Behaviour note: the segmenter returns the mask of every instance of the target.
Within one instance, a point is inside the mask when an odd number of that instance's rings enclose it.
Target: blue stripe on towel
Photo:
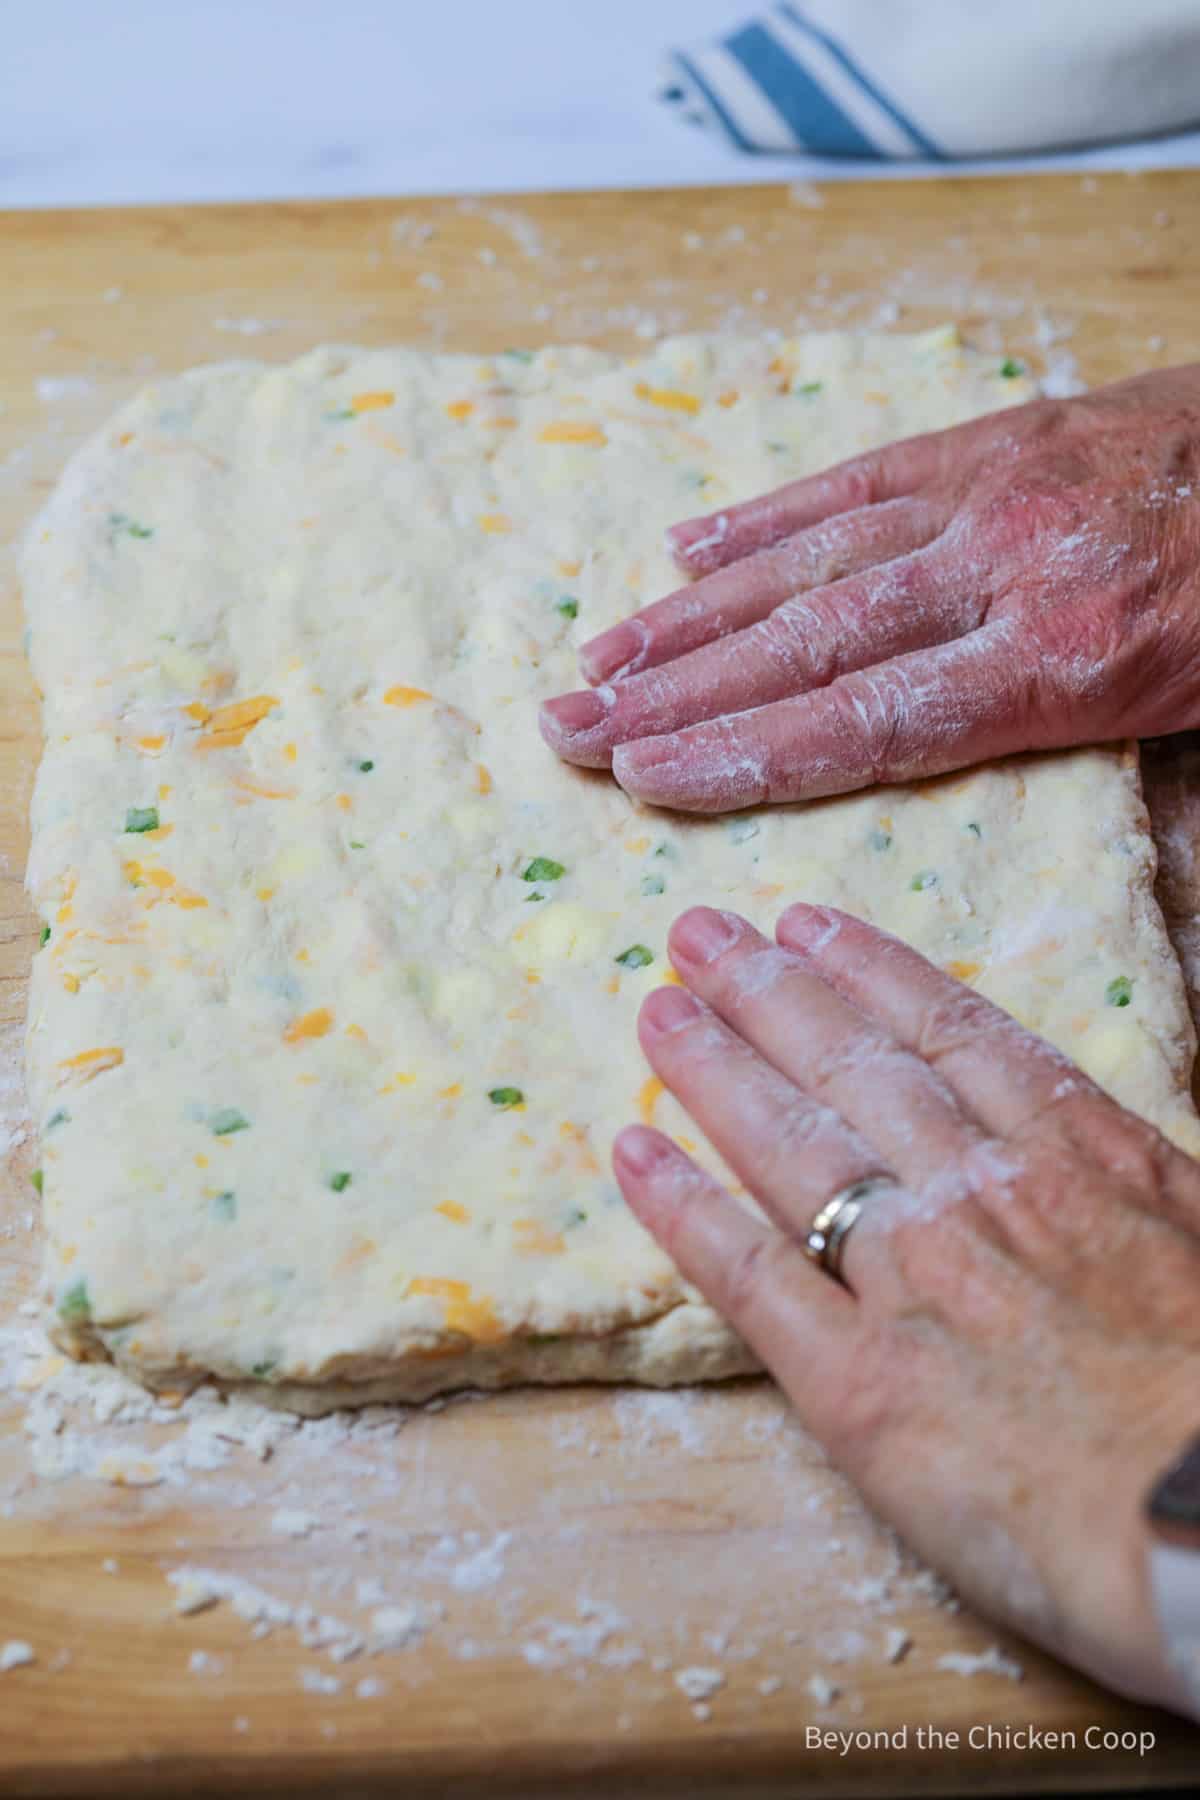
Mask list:
[[[878,159],[882,152],[813,79],[805,68],[783,49],[761,25],[751,23],[724,40],[724,47],[741,65],[802,143],[822,153]],[[723,119],[728,129],[735,129],[729,120]]]
[[[913,141],[918,151],[931,159],[944,160],[944,152],[879,88],[836,40],[814,25],[786,0],[782,0],[779,10],[795,28],[817,41],[841,66],[846,72]]]
[[[737,122],[687,55],[677,50],[674,54],[674,61],[683,71],[739,148],[750,153],[755,153],[759,148],[744,135]],[[673,100],[675,95],[668,95]]]

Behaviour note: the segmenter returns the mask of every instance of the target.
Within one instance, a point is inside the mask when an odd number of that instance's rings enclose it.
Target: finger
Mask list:
[[[956,1165],[984,1136],[963,1110],[947,1082],[857,1003],[850,1003],[816,972],[812,960],[776,946],[735,914],[697,906],[676,919],[669,934],[670,957],[691,991],[808,1097],[829,1106],[864,1136],[905,1182],[916,1187]]]
[[[945,521],[945,510],[928,502],[905,499],[840,515],[760,551],[654,603],[580,647],[578,664],[589,684],[615,680],[662,663],[757,622],[792,597],[923,547],[937,535]]]
[[[635,1125],[618,1135],[613,1149],[613,1169],[627,1203],[684,1274],[733,1326],[791,1393],[806,1424],[820,1429],[823,1399],[841,1386],[833,1377],[837,1365],[853,1354],[858,1332],[858,1310],[851,1293],[816,1268],[797,1243],[753,1218],[663,1133]]]
[[[942,971],[902,941],[838,910],[799,904],[782,913],[777,925],[777,938],[842,995],[938,1072],[988,1132],[1006,1136],[1046,1111],[1076,1098],[1110,1105],[1077,1065],[1046,1041],[1025,1030],[1008,1013]]]
[[[691,575],[706,574],[838,514],[908,496],[933,485],[964,453],[963,437],[978,423],[973,421],[966,425],[906,439],[848,460],[814,476],[790,483],[720,512],[684,521],[668,529],[667,544],[680,568]]]
[[[769,617],[742,631],[618,683],[549,700],[541,710],[542,735],[560,757],[587,766],[608,766],[616,744],[678,731],[698,722],[767,705],[829,684],[841,674],[955,637],[976,624],[987,600],[948,568],[935,546],[781,604]]]
[[[843,1188],[864,1179],[888,1174],[878,1153],[830,1108],[807,1098],[686,989],[671,987],[656,990],[643,1003],[638,1022],[639,1040],[651,1065],[778,1226],[803,1237],[820,1207]]]
[[[1015,622],[1003,618],[950,643],[919,650],[843,676],[812,694],[771,703],[754,711],[707,721],[673,733],[618,744],[611,753],[614,776],[631,797],[660,806],[707,813],[734,810],[762,803],[804,800],[938,773],[994,757],[1071,741],[1070,719],[1037,706],[1041,659],[1017,652]]]

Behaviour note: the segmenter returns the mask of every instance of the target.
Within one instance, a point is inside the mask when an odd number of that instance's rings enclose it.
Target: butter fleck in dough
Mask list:
[[[1007,1007],[1187,1148],[1200,1140],[1187,1092],[1193,1044],[1181,982],[1152,894],[1154,866],[1133,748],[1013,761],[960,778],[721,820],[638,809],[609,779],[559,764],[539,739],[536,702],[575,684],[576,645],[678,584],[662,548],[662,529],[891,438],[955,422],[1029,396],[1030,386],[944,329],[917,337],[679,338],[632,362],[581,347],[483,357],[321,348],[286,368],[234,362],[149,387],[73,459],[26,543],[23,574],[47,741],[34,799],[29,886],[44,925],[31,987],[27,1058],[46,1212],[46,1277],[60,1343],[75,1356],[107,1356],[156,1389],[212,1376],[300,1410],[526,1380],[684,1381],[745,1371],[752,1359],[627,1213],[608,1166],[613,1132],[640,1113],[718,1167],[693,1125],[640,1061],[633,1024],[640,999],[665,976],[668,922],[691,903],[738,908],[766,930],[791,898],[837,903],[891,929]]]

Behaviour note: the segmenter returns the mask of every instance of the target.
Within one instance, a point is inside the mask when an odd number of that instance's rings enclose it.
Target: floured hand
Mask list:
[[[1075,400],[1037,402],[888,447],[724,512],[678,525],[668,536],[677,561],[696,581],[584,645],[580,661],[591,687],[547,702],[542,733],[561,757],[587,766],[609,766],[629,794],[652,803],[704,813],[815,797],[933,774],[1012,752],[1159,734],[1200,724],[1200,366],[1147,375]]]
[[[634,1126],[617,1137],[613,1163],[626,1200],[691,1281],[731,1320],[787,1391],[799,1415],[879,1511],[975,1604],[1123,1693],[1186,1707],[1165,1666],[1151,1609],[1140,1508],[1143,1494],[1195,1431],[1200,1352],[1200,1167],[1108,1098],[1065,1057],[903,944],[838,911],[796,905],[781,916],[773,944],[735,915],[696,908],[675,922],[669,952],[686,986],[658,989],[643,1004],[639,1029],[644,1053],[766,1213],[755,1218],[661,1132]],[[800,1244],[820,1207],[850,1182],[882,1175],[845,1243],[843,1287],[809,1261]]]

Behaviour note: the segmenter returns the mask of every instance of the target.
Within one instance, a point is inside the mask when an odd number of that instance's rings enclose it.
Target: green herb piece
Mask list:
[[[644,896],[650,897],[664,894],[666,885],[664,879],[656,874],[647,874],[642,877],[641,886],[641,891]]]
[[[790,448],[786,442],[769,440],[766,446],[773,454],[787,454]]]
[[[1001,364],[999,373],[1002,378],[1013,379],[1021,376],[1024,372],[1024,367],[1021,362],[1010,357]]]
[[[579,1207],[571,1207],[566,1213],[563,1223],[564,1229],[573,1229],[586,1222],[588,1217],[587,1211]]]
[[[43,1171],[40,1167],[31,1171],[30,1178],[31,1186],[42,1196],[44,1189],[44,1175]]]
[[[525,903],[541,902],[546,898],[545,894],[539,891],[533,891],[524,897]]]
[[[521,878],[527,882],[551,882],[559,880],[566,872],[565,866],[550,858],[540,856],[532,859],[523,870]]]
[[[342,1192],[352,1183],[352,1173],[345,1171],[339,1171],[334,1173],[329,1177],[328,1184],[331,1190],[338,1194]]]
[[[1111,980],[1107,985],[1105,991],[1105,998],[1107,1005],[1115,1007],[1126,1007],[1131,1004],[1133,983],[1129,976],[1121,975]]]
[[[327,421],[336,422],[351,420],[356,416],[352,407],[342,409],[335,409],[327,411],[324,416]]]
[[[534,360],[534,352],[526,349],[514,348],[507,348],[501,354],[527,364]]]
[[[252,1365],[250,1371],[251,1376],[258,1379],[266,1379],[278,1367],[277,1358],[268,1358]]]
[[[210,1116],[209,1123],[213,1135],[218,1136],[230,1135],[249,1128],[250,1122],[240,1110],[231,1107],[219,1109]]]
[[[108,518],[109,534],[115,537],[119,532],[135,539],[146,540],[154,536],[154,529],[143,524],[122,513],[111,513]]]
[[[502,1110],[508,1110],[524,1103],[524,1094],[519,1088],[508,1086],[494,1088],[488,1091],[488,1099],[496,1106]]]
[[[667,840],[657,845],[653,853],[654,856],[671,860],[675,860],[677,853],[676,847]]]
[[[880,828],[876,828],[869,834],[869,844],[872,849],[879,852],[885,851],[891,847],[893,840],[892,835]]]
[[[92,1308],[86,1280],[81,1279],[65,1290],[58,1303],[58,1315],[64,1322],[79,1322],[91,1320]]]
[[[556,603],[556,610],[567,619],[573,620],[577,618],[579,611],[579,602],[576,598],[564,595]]]
[[[978,839],[982,839],[982,831],[980,825],[974,821],[969,821],[964,828]]]
[[[233,1191],[225,1191],[214,1197],[211,1202],[210,1211],[214,1219],[224,1222],[233,1222],[237,1216],[237,1205],[236,1196]]]
[[[800,385],[794,392],[806,396],[812,396],[822,391],[823,387],[823,382],[819,381],[810,381]]]
[[[43,924],[39,937],[39,947],[44,948],[51,938],[51,928],[49,924]]]
[[[910,890],[916,892],[925,891],[938,885],[940,878],[936,871],[930,870],[922,870],[913,877],[910,884]]]
[[[64,1108],[58,1108],[49,1118],[46,1123],[45,1130],[50,1130],[70,1120],[70,1113]]]
[[[156,806],[136,807],[127,809],[124,828],[125,834],[138,834],[159,829],[159,816]]]
[[[373,759],[364,759],[358,763],[359,772],[368,773],[374,769],[375,765]]]
[[[614,958],[617,963],[627,968],[633,969],[646,967],[654,961],[654,953],[646,946],[640,943],[632,945]]]
[[[358,840],[348,840],[348,847],[355,850],[360,850],[365,849],[365,842]]]

